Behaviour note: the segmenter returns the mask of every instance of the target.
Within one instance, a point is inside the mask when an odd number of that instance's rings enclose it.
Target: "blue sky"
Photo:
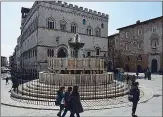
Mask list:
[[[138,20],[143,21],[157,17],[161,16],[162,14],[162,3],[160,2],[70,2],[73,4],[94,10],[99,11],[97,12],[102,12],[109,15],[108,31],[108,35],[110,35],[119,32],[115,29],[125,26],[130,25],[134,23]],[[32,6],[33,2],[1,2],[1,55],[4,56],[8,57],[12,54],[17,43],[17,39],[20,34],[21,13],[21,7],[28,7],[30,8]]]

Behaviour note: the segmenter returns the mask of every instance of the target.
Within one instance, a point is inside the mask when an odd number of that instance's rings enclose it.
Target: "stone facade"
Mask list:
[[[137,21],[136,24],[135,24],[117,29],[119,30],[119,44],[115,49],[119,50],[121,54],[120,61],[120,66],[126,70],[126,71],[130,70],[128,71],[136,72],[137,70],[140,72],[141,72],[147,67],[149,67],[150,68],[152,72],[158,72],[162,67],[163,69],[162,60],[162,38],[162,23],[163,17],[159,17],[157,18],[151,19],[143,22]],[[116,41],[115,37],[111,37],[114,38]]]
[[[52,57],[56,58],[61,56],[69,58],[72,57],[73,52],[68,45],[68,41],[74,39],[76,33],[78,33],[81,42],[85,43],[84,47],[80,51],[78,56],[81,58],[86,57],[97,57],[104,58],[107,56],[107,52],[108,46],[107,48],[108,25],[108,15],[100,12],[89,10],[87,8],[79,7],[75,5],[64,3],[60,1],[38,1],[33,4],[32,9],[22,8],[21,35],[20,46],[20,59],[21,67],[31,71],[36,70],[41,71],[45,69],[47,59]]]

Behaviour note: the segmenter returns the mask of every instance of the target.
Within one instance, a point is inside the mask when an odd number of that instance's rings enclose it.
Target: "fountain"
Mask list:
[[[75,52],[74,57],[74,58],[78,58],[78,52],[81,47],[82,49],[85,44],[79,41],[79,35],[77,33],[76,35],[73,42],[69,41],[69,44],[70,48],[73,48]]]
[[[80,49],[84,47],[84,43],[80,42],[79,34],[76,34],[73,41],[69,41],[68,43],[71,49],[73,49],[75,53],[71,58],[48,58],[48,72],[39,72],[39,79],[26,83],[21,86],[19,86],[19,95],[18,95],[12,91],[11,96],[16,98],[29,100],[42,101],[54,101],[56,95],[56,91],[58,90],[60,86],[65,86],[65,87],[77,85],[79,86],[79,91],[81,95],[81,99],[83,100],[102,99],[103,99],[126,95],[127,93],[127,89],[124,85],[123,83],[116,83],[118,82],[113,80],[113,74],[111,73],[104,73],[104,59],[94,58],[80,58],[78,55]]]

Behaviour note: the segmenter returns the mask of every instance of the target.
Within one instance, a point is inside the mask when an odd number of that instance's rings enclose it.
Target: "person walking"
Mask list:
[[[126,76],[126,83],[127,81],[126,85],[127,83],[128,85],[129,81],[130,78],[128,74]]]
[[[135,114],[138,102],[140,99],[140,92],[139,87],[138,89],[139,83],[137,82],[135,82],[132,87],[131,91],[133,96],[132,103],[133,101],[132,112],[132,117],[133,117],[137,116]]]
[[[117,80],[118,78],[118,69],[115,68],[113,71],[114,75],[114,79]]]
[[[14,78],[14,91],[16,91],[18,95],[18,92],[19,80],[16,78]]]
[[[80,114],[78,114],[83,112],[83,108],[80,100],[80,96],[78,90],[78,86],[73,86],[73,90],[70,96],[68,104],[68,108],[69,108],[71,113],[70,116],[70,117],[74,117],[74,116],[76,113],[77,117],[80,117]]]
[[[66,117],[64,116],[66,115],[68,110],[69,110],[68,103],[72,89],[72,87],[68,87],[68,89],[65,93],[65,99],[64,97],[65,102],[64,107],[65,108],[63,113],[62,117]]]
[[[6,78],[6,85],[10,83],[8,81],[9,79],[7,76]]]
[[[64,94],[65,88],[66,87],[60,87],[60,88],[57,92],[56,105],[59,105],[60,107],[60,109],[57,115],[59,117],[61,117],[61,112],[63,111],[64,107],[64,98],[65,92]]]

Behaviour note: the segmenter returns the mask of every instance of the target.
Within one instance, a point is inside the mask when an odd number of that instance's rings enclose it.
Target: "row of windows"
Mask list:
[[[56,28],[55,24],[55,20],[51,18],[50,18],[48,19],[47,20],[47,28],[51,29],[55,29]],[[67,26],[67,22],[65,20],[61,20],[60,23],[60,28],[62,31],[66,31],[67,29],[66,24]],[[77,24],[73,22],[72,24],[71,22],[71,32],[73,33],[77,33],[77,28],[78,30]],[[93,29],[90,25],[86,30],[86,34],[89,35],[93,35]],[[95,36],[101,36],[101,30],[98,26],[96,29],[95,27]],[[104,28],[104,24],[102,22],[101,27]]]
[[[54,57],[54,50],[52,49],[48,49],[47,52],[47,56],[50,57]],[[100,55],[100,48],[97,48],[96,51],[96,55]],[[91,56],[91,52],[87,52],[87,56],[91,57],[89,56]],[[71,53],[72,57],[74,53],[72,50]]]
[[[26,59],[30,58],[35,57],[37,56],[37,52],[36,48],[34,49],[32,49],[27,51],[22,54],[23,58]]]
[[[24,39],[28,37],[37,27],[37,20],[38,22],[37,18],[34,20],[33,21],[30,25],[29,23],[29,25],[25,31],[24,31],[22,35],[22,39]]]
[[[138,36],[141,35],[143,35],[143,29],[138,29],[137,32]],[[152,27],[152,32],[154,32],[155,33],[157,29],[157,27],[155,26]],[[125,38],[129,38],[129,32],[126,32],[125,36],[127,37]]]
[[[142,61],[142,56],[140,54],[137,58],[138,61]],[[127,56],[125,60],[130,61],[131,60],[130,56]]]
[[[151,47],[153,48],[157,48],[158,44],[159,46],[159,41],[155,39],[154,39],[152,40],[151,41]],[[138,49],[142,49],[142,43],[139,43],[138,45]],[[125,48],[125,50],[128,50],[129,49],[129,45],[126,45]]]

